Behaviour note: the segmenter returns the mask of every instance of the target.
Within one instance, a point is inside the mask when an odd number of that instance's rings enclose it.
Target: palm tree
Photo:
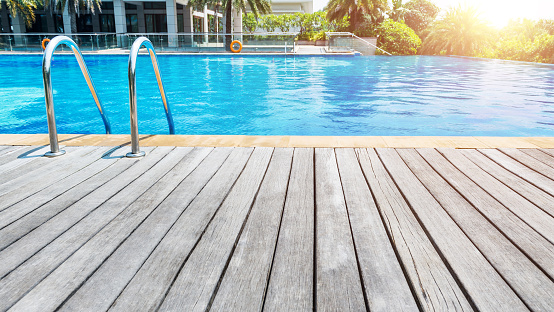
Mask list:
[[[37,7],[37,0],[0,0],[0,10],[4,9],[4,3],[12,16],[16,16],[20,13],[26,25],[30,27],[35,20],[34,9],[38,8]]]
[[[406,14],[410,12],[411,11],[404,6],[406,5],[403,5],[402,0],[392,0],[392,7],[388,14],[391,19],[397,22],[401,22],[404,21],[404,18]]]
[[[225,38],[225,49],[230,52],[230,45],[232,41],[232,35],[231,37],[232,27],[232,6],[245,12],[247,3],[250,9],[256,18],[258,18],[260,14],[266,14],[271,13],[271,6],[270,1],[266,0],[222,0],[224,1],[216,0],[190,0],[189,5],[193,6],[202,7],[208,4],[220,5],[224,8],[225,12],[226,21],[225,30],[226,35]]]
[[[440,54],[453,55],[474,56],[490,43],[492,31],[488,23],[480,19],[478,10],[474,7],[461,5],[449,9],[444,17],[438,20],[431,26],[431,30],[425,41],[421,50],[421,54]]]
[[[73,34],[77,33],[77,14],[80,14],[80,9],[84,8],[91,11],[94,15],[95,7],[100,9],[101,0],[51,0],[45,4],[53,6],[51,7],[55,7],[59,4],[61,7],[64,11],[67,3],[69,19],[70,17],[71,33]],[[32,0],[26,0],[29,1],[34,1]]]
[[[346,16],[349,16],[350,30],[352,31],[356,30],[364,21],[363,15],[369,15],[373,20],[373,17],[377,18],[387,11],[388,7],[388,3],[387,0],[331,0],[326,8],[327,12],[327,18],[328,20],[337,22],[341,20]]]

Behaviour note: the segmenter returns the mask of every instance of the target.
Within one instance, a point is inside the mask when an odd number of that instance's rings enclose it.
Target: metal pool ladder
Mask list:
[[[64,155],[65,151],[59,149],[56,125],[54,109],[51,75],[51,64],[53,55],[56,49],[59,45],[64,44],[72,49],[84,77],[99,111],[105,126],[106,134],[110,134],[111,130],[110,123],[103,106],[98,96],[91,77],[80,50],[76,43],[70,38],[66,36],[57,36],[49,42],[44,52],[42,66],[45,95],[50,146],[50,151],[44,155],[48,157],[54,157]]]
[[[125,156],[133,158],[145,156],[145,152],[140,152],[137,113],[136,79],[136,62],[140,48],[143,46],[148,50],[152,63],[161,95],[167,120],[168,122],[170,135],[175,133],[174,124],[170,108],[167,99],[158,65],[157,56],[150,40],[145,37],[139,37],[134,42],[131,48],[128,64],[129,95],[130,111],[131,137],[131,152]]]

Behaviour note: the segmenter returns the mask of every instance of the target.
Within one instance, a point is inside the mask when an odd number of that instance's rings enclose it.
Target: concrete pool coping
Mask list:
[[[485,137],[459,136],[258,136],[236,135],[141,135],[140,146],[196,146],[219,147],[323,147],[338,148],[347,147],[351,148],[362,147],[377,148],[381,147],[400,148],[508,148],[554,148],[554,137]],[[59,134],[58,138],[61,145],[70,146],[118,146],[130,144],[130,135],[124,135],[114,134],[110,135],[88,134]],[[49,145],[48,134],[0,134],[0,145]]]

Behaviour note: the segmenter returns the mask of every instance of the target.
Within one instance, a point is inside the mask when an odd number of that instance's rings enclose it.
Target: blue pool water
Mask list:
[[[310,135],[423,135],[474,136],[554,136],[554,66],[446,57],[415,56],[411,57],[323,57],[167,55],[158,56],[169,102],[172,107],[177,134]],[[0,55],[0,133],[47,133],[47,126],[41,72],[41,55]],[[55,56],[52,71],[56,117],[59,133],[104,133],[103,124],[73,55]],[[85,55],[85,59],[116,134],[130,133],[129,120],[127,70],[127,56]],[[166,134],[168,129],[153,71],[148,57],[140,56],[137,68],[139,130],[141,134]]]

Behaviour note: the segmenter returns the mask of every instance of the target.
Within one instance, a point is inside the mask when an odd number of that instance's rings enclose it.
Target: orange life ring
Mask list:
[[[237,40],[235,40],[231,42],[230,47],[231,51],[235,53],[241,52],[241,51],[243,47],[241,42]],[[234,49],[234,47],[233,47],[236,42],[239,46],[239,48],[238,49]]]
[[[42,45],[42,49],[45,50],[45,44],[46,42],[50,42],[50,39],[46,38],[44,40],[43,38],[41,45]]]

